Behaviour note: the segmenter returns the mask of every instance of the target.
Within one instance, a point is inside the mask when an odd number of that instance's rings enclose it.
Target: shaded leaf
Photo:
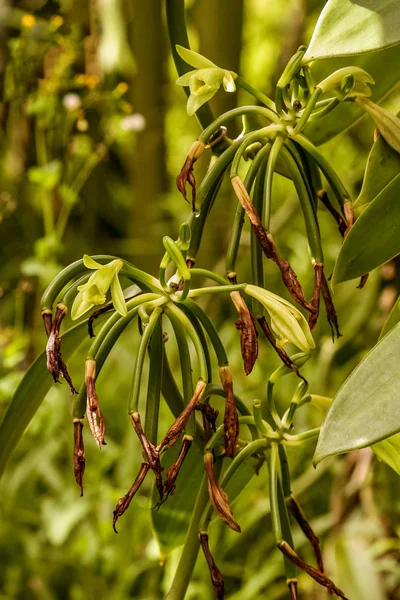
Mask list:
[[[400,205],[398,201],[400,190],[400,172],[369,205],[357,220],[344,241],[335,266],[332,281],[333,285],[356,278],[365,274],[388,261],[400,253],[400,237],[399,233]]]
[[[400,320],[400,295],[396,301],[390,313],[388,318],[385,323],[380,334],[380,339],[384,337]]]
[[[398,0],[333,0],[329,0],[320,15],[308,48],[303,58],[303,65],[315,59],[362,54],[392,46],[400,43],[400,13]]]
[[[393,435],[400,431],[400,370],[398,366],[398,359],[400,344],[400,323],[377,344],[349,376],[337,394],[334,400],[322,426],[313,462],[317,464],[326,457],[347,452],[369,446]]]
[[[20,383],[6,412],[0,427],[0,475],[2,474],[13,451],[44,398],[53,384],[52,376],[47,369],[45,350],[33,363]],[[62,356],[65,361],[69,359],[77,349],[87,334],[87,322],[85,321],[71,329],[62,336]]]
[[[362,188],[360,193],[353,205],[356,208],[362,205],[369,204],[400,172],[400,155],[386,143],[383,137],[379,136],[377,140],[372,147],[367,162]]]

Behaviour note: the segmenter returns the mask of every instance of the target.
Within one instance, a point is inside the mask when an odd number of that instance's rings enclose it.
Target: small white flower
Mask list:
[[[79,109],[81,105],[81,99],[79,95],[74,93],[69,93],[64,96],[62,101],[65,108],[69,111],[75,111]]]
[[[121,130],[125,131],[129,131],[140,132],[144,130],[146,126],[146,122],[145,118],[142,114],[138,113],[133,114],[125,117],[120,121],[120,126]]]

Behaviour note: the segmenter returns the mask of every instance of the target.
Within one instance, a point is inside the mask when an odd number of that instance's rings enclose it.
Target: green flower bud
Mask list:
[[[302,351],[309,353],[311,349],[315,348],[315,344],[308,324],[302,313],[291,304],[282,298],[262,288],[252,285],[246,285],[244,291],[257,300],[263,305],[269,314],[271,321],[271,326],[277,336],[277,346],[282,347],[287,343],[292,343],[298,347]]]
[[[74,301],[71,311],[71,319],[75,321],[94,306],[104,304],[108,290],[111,290],[111,295],[116,311],[124,317],[127,313],[125,301],[120,283],[118,278],[118,274],[123,265],[123,261],[119,259],[114,260],[104,266],[96,262],[89,255],[84,255],[83,260],[84,264],[87,268],[95,271],[84,285],[78,286],[78,293]]]
[[[187,63],[196,68],[177,79],[176,84],[183,86],[189,86],[191,94],[188,99],[187,106],[187,112],[191,116],[204,104],[211,99],[222,85],[227,92],[234,92],[236,88],[234,80],[237,75],[232,72],[219,67],[206,58],[199,54],[181,46],[177,45],[176,48],[178,53]]]
[[[317,84],[317,87],[321,89],[322,93],[330,91],[336,92],[340,97],[344,94],[349,98],[359,96],[371,96],[371,90],[369,86],[375,84],[374,80],[369,73],[359,67],[349,66],[350,67],[345,67],[334,72],[321,82]],[[349,76],[353,78],[351,80]]]
[[[181,224],[179,231],[179,241],[178,245],[182,251],[187,251],[189,247],[191,238],[191,229],[190,225],[186,222],[185,222]]]

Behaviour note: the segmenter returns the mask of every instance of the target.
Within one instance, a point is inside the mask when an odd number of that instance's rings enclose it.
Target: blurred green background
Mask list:
[[[46,343],[38,305],[45,286],[62,267],[86,254],[106,253],[124,257],[155,275],[163,252],[162,235],[175,237],[189,210],[173,184],[189,148],[199,131],[196,121],[186,115],[183,90],[174,84],[176,74],[169,52],[162,0],[23,0],[11,2],[0,0],[0,307],[0,414],[4,413],[21,376]],[[80,499],[72,468],[71,398],[65,385],[54,386],[19,444],[0,484],[0,600],[161,599],[167,590],[179,557],[179,550],[162,561],[151,527],[151,478],[147,479],[120,524],[118,537],[111,528],[112,509],[131,484],[141,461],[140,449],[125,412],[138,334],[134,324],[122,337],[99,378],[98,390],[107,424],[107,446],[100,451],[86,434],[85,496]],[[297,493],[315,530],[322,536],[329,572],[352,600],[400,599],[400,504],[398,476],[366,450],[311,468],[312,444],[288,454]],[[307,43],[324,2],[320,0],[188,0],[187,19],[192,47],[216,63],[240,74],[269,94],[285,64],[301,43]],[[333,344],[323,314],[316,332],[317,350],[305,369],[312,393],[331,396],[374,343],[400,289],[399,263],[394,261],[372,275],[365,289],[359,292],[352,283],[340,286],[334,295],[343,337]],[[287,598],[282,558],[274,548],[270,524],[266,467],[233,505],[243,532],[239,537],[217,520],[210,528],[211,548],[224,575],[227,597],[235,600]],[[265,393],[265,381],[279,363],[273,351],[260,339],[260,357],[251,376],[244,377],[234,311],[220,296],[203,303],[226,344],[234,374],[235,391],[248,403]],[[282,255],[291,262],[310,296],[314,276],[308,258],[307,241],[295,194],[289,182],[278,177],[275,184],[272,231]],[[321,147],[355,197],[360,190],[366,158],[373,139],[373,124],[364,117],[355,127]],[[229,182],[225,182],[207,225],[197,265],[224,273],[224,257],[236,204]],[[328,274],[331,270],[341,242],[336,226],[322,208],[321,223]],[[200,556],[187,596],[188,600],[214,598],[206,565]],[[211,103],[216,114],[251,100],[245,95],[219,92]],[[249,272],[249,230],[245,229],[238,264],[239,279],[245,282]],[[318,427],[324,412],[310,406],[296,418],[298,427]],[[321,600],[329,596],[306,576],[300,575],[302,598]],[[286,406],[298,382],[290,375],[278,386],[279,404]],[[287,296],[274,267],[266,263],[267,288]],[[82,379],[85,348],[69,364],[75,382]],[[314,558],[301,533],[295,529],[298,552],[311,563]],[[384,103],[397,113],[400,96],[397,88]],[[162,407],[162,430],[171,422],[171,413]],[[202,160],[195,166],[198,181],[207,163]],[[178,373],[178,359],[172,347],[172,365]]]

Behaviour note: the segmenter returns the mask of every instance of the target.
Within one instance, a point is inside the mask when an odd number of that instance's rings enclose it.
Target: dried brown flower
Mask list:
[[[225,402],[224,425],[224,432],[225,452],[227,456],[233,458],[239,435],[239,424],[238,415],[236,407],[233,389],[232,375],[229,366],[220,367],[220,378],[225,394],[226,401]]]
[[[188,453],[193,441],[193,436],[185,435],[182,441],[182,445],[179,453],[175,461],[169,468],[166,475],[166,479],[164,483],[164,492],[167,496],[171,494],[172,496],[176,490],[176,486],[175,484],[181,467]]]
[[[199,157],[203,152],[205,148],[204,144],[198,141],[196,141],[191,147],[180,172],[177,177],[176,182],[177,187],[187,202],[188,202],[186,188],[186,183],[189,183],[192,189],[192,208],[195,212],[196,190],[196,183],[193,171],[194,164]]]
[[[161,466],[159,452],[158,448],[155,447],[145,435],[141,425],[140,414],[135,412],[129,415],[133,426],[141,444],[143,449],[143,453],[147,460],[150,468],[152,469],[156,479],[156,486],[160,496],[161,501],[163,498],[163,483],[161,474],[163,470]]]
[[[219,485],[215,477],[213,466],[214,460],[211,452],[206,452],[204,455],[204,465],[208,480],[208,487],[210,499],[214,509],[222,520],[233,530],[240,533],[241,529],[237,522],[234,520],[233,515],[228,503],[228,496]]]
[[[74,441],[73,462],[75,479],[80,488],[81,492],[81,496],[83,496],[83,477],[85,469],[85,458],[83,437],[82,433],[83,425],[83,421],[80,419],[74,419],[73,423],[74,429]]]
[[[142,463],[138,474],[134,482],[129,490],[126,495],[118,500],[116,507],[113,512],[113,530],[117,533],[116,527],[116,523],[119,517],[123,515],[128,508],[134,496],[140,487],[144,480],[150,468],[149,464],[145,463]]]
[[[215,593],[217,600],[223,600],[224,596],[224,582],[222,574],[218,568],[209,549],[208,536],[207,532],[201,530],[198,535],[199,539],[205,558],[207,562],[210,573],[212,583]]]
[[[88,359],[85,364],[85,379],[87,398],[87,407],[86,412],[91,431],[96,442],[99,448],[107,443],[104,441],[105,429],[105,425],[104,418],[101,412],[98,398],[95,387],[96,365],[96,360]]]
[[[258,355],[258,348],[257,333],[253,316],[239,291],[235,291],[230,294],[235,307],[239,314],[240,318],[235,323],[236,328],[239,330],[241,343],[241,352],[244,364],[244,368],[246,375],[250,374],[253,368]]]
[[[78,393],[73,384],[66,365],[61,356],[61,345],[60,328],[63,320],[67,312],[67,307],[61,303],[57,305],[56,314],[54,320],[52,318],[52,312],[48,309],[43,310],[42,315],[46,333],[48,337],[48,341],[46,347],[47,367],[53,377],[54,382],[59,383],[59,376],[61,375],[67,382],[70,388],[72,394],[77,394]]]

